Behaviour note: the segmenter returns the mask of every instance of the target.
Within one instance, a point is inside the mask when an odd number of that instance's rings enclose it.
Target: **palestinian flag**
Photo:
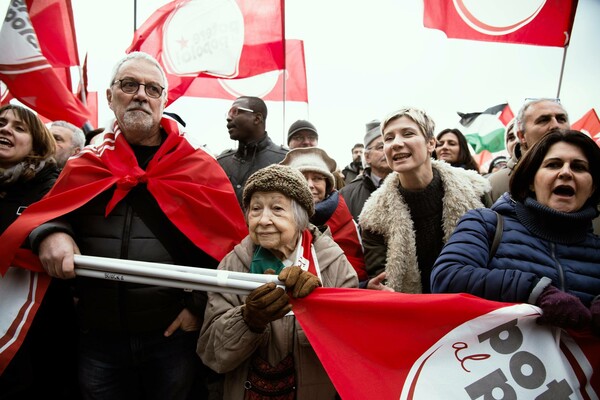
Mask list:
[[[461,118],[459,122],[464,128],[461,129],[466,138],[477,154],[485,150],[491,153],[495,153],[505,149],[504,137],[505,129],[505,125],[515,116],[507,103],[503,103],[489,108],[482,112],[463,113],[457,112]]]

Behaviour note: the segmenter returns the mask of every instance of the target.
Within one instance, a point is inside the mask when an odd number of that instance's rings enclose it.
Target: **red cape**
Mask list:
[[[22,257],[14,258],[20,246],[34,228],[50,220],[66,214],[82,206],[102,192],[115,186],[114,194],[106,209],[107,216],[117,203],[138,183],[146,183],[149,191],[155,198],[163,211],[179,230],[201,249],[219,261],[248,234],[244,218],[229,180],[214,158],[201,149],[194,149],[184,137],[175,121],[163,117],[161,124],[168,136],[144,171],[138,166],[134,153],[116,125],[115,132],[108,132],[104,134],[102,143],[96,147],[88,146],[74,158],[70,159],[53,188],[42,200],[29,206],[25,211],[0,237],[0,274],[4,274],[13,261],[18,262]]]

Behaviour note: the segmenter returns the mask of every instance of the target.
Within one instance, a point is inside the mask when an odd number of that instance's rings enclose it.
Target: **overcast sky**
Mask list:
[[[481,111],[496,104],[508,102],[515,113],[527,97],[556,97],[564,50],[560,48],[447,39],[442,31],[423,28],[423,2],[416,0],[373,0],[366,2],[350,2],[346,0],[285,0],[286,38],[304,40],[308,86],[309,104],[268,102],[269,112],[267,130],[275,143],[286,143],[288,126],[299,118],[310,119],[319,130],[320,144],[342,167],[350,161],[350,150],[354,143],[363,141],[365,123],[375,118],[382,119],[387,113],[403,106],[413,106],[425,109],[436,121],[436,131],[458,125],[457,111],[470,112]],[[110,115],[104,97],[112,67],[132,41],[134,0],[104,0],[100,2],[73,0],[73,4],[81,58],[88,52],[89,90],[98,90],[100,99],[100,126]],[[576,120],[592,107],[600,110],[600,0],[580,0],[567,54],[560,97],[572,120]],[[211,99],[179,99],[169,108],[188,121],[188,132],[216,153],[235,146],[228,136],[224,115],[232,101]],[[153,0],[138,0],[137,5],[137,23],[138,27],[156,9],[169,1]]]

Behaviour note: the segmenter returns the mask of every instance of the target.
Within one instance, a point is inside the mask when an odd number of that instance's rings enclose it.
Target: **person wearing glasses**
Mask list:
[[[353,216],[354,220],[358,222],[358,218],[366,201],[369,197],[380,185],[389,174],[392,171],[388,164],[383,151],[383,139],[381,136],[380,121],[374,120],[366,124],[366,133],[363,141],[365,150],[363,155],[366,166],[362,174],[358,176],[351,182],[341,189],[340,193],[345,200],[350,212]]]
[[[509,184],[510,176],[518,161],[524,153],[545,135],[554,129],[570,129],[570,124],[567,112],[558,99],[540,98],[542,99],[527,99],[517,114],[515,124],[516,135],[518,139],[518,143],[514,146],[513,156],[507,164],[507,168],[498,171],[488,176],[491,186],[491,197],[494,202],[505,193],[509,191]]]
[[[468,210],[489,205],[489,182],[475,171],[452,167],[447,162],[431,159],[436,143],[434,133],[435,125],[430,116],[420,109],[409,107],[392,112],[384,119],[381,125],[383,148],[388,163],[393,171],[367,200],[359,217],[367,271],[371,279],[385,271],[387,276],[387,285],[395,291],[412,294],[430,293],[429,277],[432,267],[444,244],[448,240],[461,216]]]
[[[45,270],[51,277],[74,280],[79,328],[79,349],[78,372],[83,399],[172,399],[203,398],[202,382],[210,372],[199,360],[195,351],[206,303],[207,293],[124,281],[77,276],[74,260],[76,254],[129,260],[212,268],[248,233],[244,219],[229,181],[214,158],[203,149],[194,149],[175,120],[162,116],[167,100],[167,79],[159,63],[147,53],[131,52],[116,64],[106,93],[109,106],[116,118],[105,130],[98,145],[86,147],[66,164],[65,169],[48,195],[19,218],[12,231],[8,228],[0,241],[0,264],[10,257],[8,243],[21,243],[32,229],[29,239]]]
[[[226,150],[218,156],[217,160],[229,178],[237,196],[241,209],[243,188],[248,177],[258,170],[272,164],[276,164],[283,160],[288,151],[284,146],[275,144],[266,132],[267,107],[263,100],[257,97],[247,96],[241,96],[236,99],[226,115],[227,127],[230,139],[238,142],[237,149]]]

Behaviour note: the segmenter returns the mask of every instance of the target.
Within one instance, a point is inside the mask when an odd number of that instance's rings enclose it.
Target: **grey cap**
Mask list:
[[[294,134],[300,131],[305,130],[311,131],[315,133],[316,134],[318,138],[318,133],[314,125],[308,121],[306,120],[298,120],[292,124],[289,128],[288,133],[288,144]]]
[[[374,140],[379,136],[381,135],[380,124],[382,123],[378,120],[372,120],[366,124],[366,134],[364,137],[364,144],[365,148]]]

